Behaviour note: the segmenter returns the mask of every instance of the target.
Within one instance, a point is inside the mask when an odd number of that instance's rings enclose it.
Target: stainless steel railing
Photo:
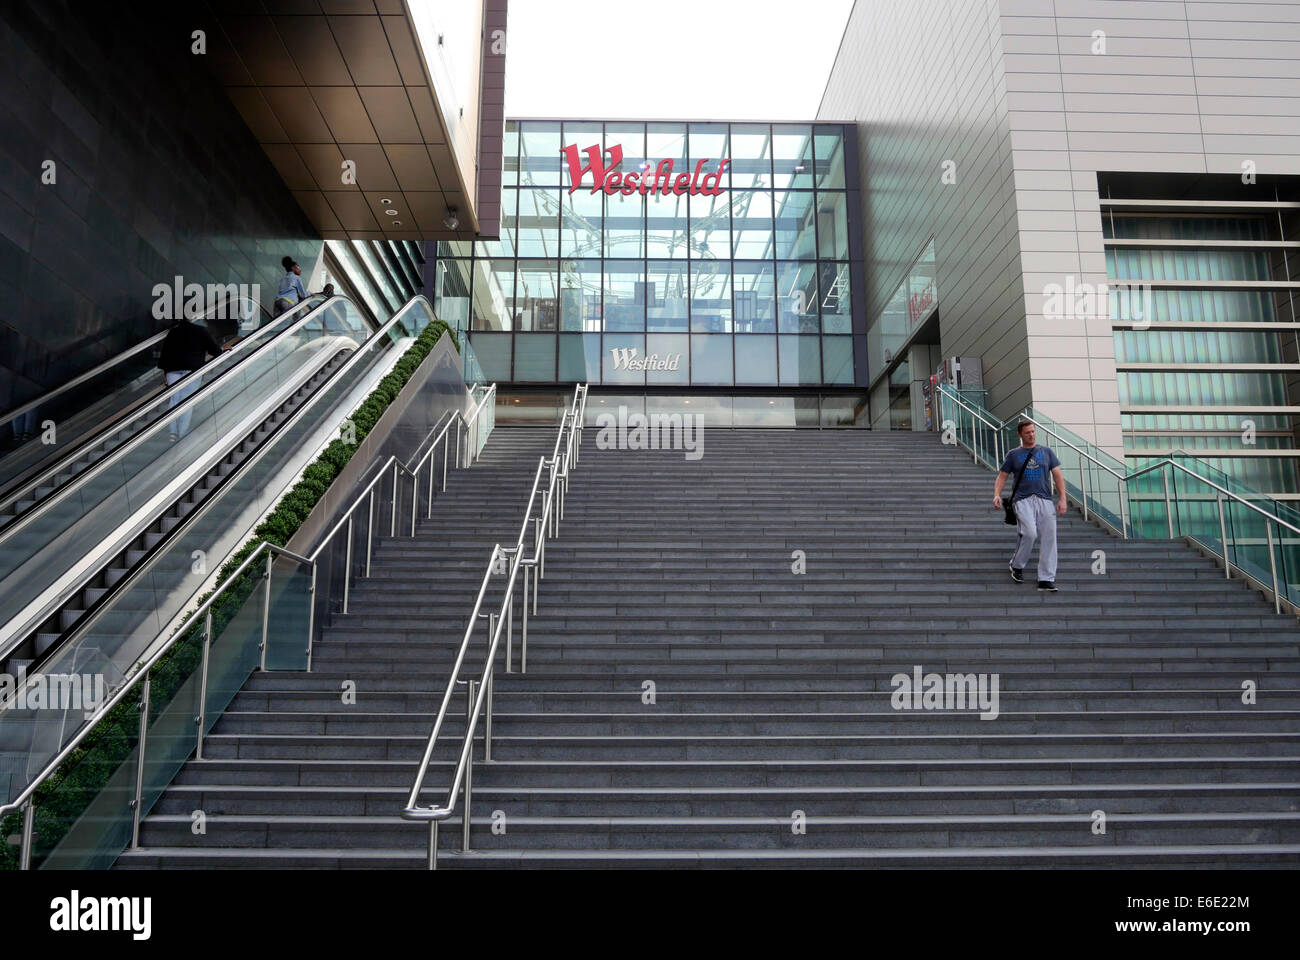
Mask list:
[[[455,424],[455,461],[459,468],[468,468],[477,460],[481,448],[476,443],[485,407],[495,399],[497,385],[493,384],[485,390],[484,398],[465,417],[455,410],[443,417],[417,449],[429,444],[427,450],[412,461],[405,463],[391,455],[360,491],[308,557],[313,566],[313,592],[316,586],[316,570],[319,559],[341,533],[346,537],[341,612],[347,614],[351,588],[355,531],[362,506],[366,505],[364,576],[370,577],[376,524],[375,519],[376,496],[385,477],[391,476],[392,490],[389,524],[389,537],[396,537],[400,494],[400,476],[409,477],[411,485],[409,536],[414,537],[418,512],[421,471],[426,475],[426,518],[431,518],[434,499],[435,476],[441,472],[440,490],[445,492],[450,450],[450,430]],[[310,671],[316,606],[313,602],[307,653],[307,670]],[[436,454],[440,446],[443,450],[442,469],[438,471]]]
[[[428,868],[437,869],[438,823],[449,818],[456,808],[457,796],[463,792],[462,823],[462,851],[470,850],[474,734],[480,714],[484,715],[484,761],[491,761],[492,739],[492,701],[495,664],[503,633],[506,639],[506,673],[513,673],[514,596],[521,568],[524,572],[522,584],[520,668],[526,673],[527,655],[527,629],[530,610],[529,582],[531,573],[531,611],[535,616],[540,581],[544,576],[546,538],[558,535],[571,469],[579,460],[588,386],[580,384],[575,389],[572,401],[562,415],[551,458],[539,457],[521,528],[513,546],[494,545],[407,802],[400,814],[404,819],[429,822]],[[461,684],[467,687],[466,727],[450,787],[444,804],[421,807],[418,802],[456,689]],[[482,609],[493,576],[506,575],[504,594],[498,608],[485,616],[488,622],[486,660],[480,676],[461,679],[460,675],[480,620],[485,618]],[[525,549],[530,530],[532,534],[531,556]],[[547,477],[545,491],[538,502],[543,475]]]
[[[1131,472],[1117,470],[1097,455],[1062,435],[1060,428],[1046,423],[1029,411],[999,422],[985,410],[969,403],[944,383],[937,388],[941,402],[950,404],[971,416],[971,430],[965,431],[956,423],[956,440],[971,451],[974,462],[980,463],[981,453],[991,453],[995,470],[1007,451],[1003,449],[1002,433],[1009,425],[1023,420],[1032,423],[1044,432],[1046,446],[1064,446],[1078,456],[1079,495],[1066,491],[1069,499],[1079,505],[1085,520],[1093,518],[1124,539],[1129,539],[1136,527],[1132,519],[1136,480],[1160,470],[1163,481],[1163,498],[1168,539],[1176,539],[1175,524],[1176,507],[1180,501],[1170,482],[1171,472],[1176,471],[1213,492],[1220,536],[1218,548],[1203,538],[1187,535],[1219,555],[1224,564],[1225,578],[1231,578],[1234,567],[1272,597],[1276,614],[1281,614],[1284,601],[1279,578],[1279,558],[1273,538],[1273,524],[1278,527],[1277,548],[1281,548],[1284,529],[1300,538],[1300,527],[1267,510],[1212,479],[1168,457]],[[1225,512],[1225,504],[1238,504],[1263,519],[1270,571],[1266,581],[1233,559]],[[1089,501],[1089,471],[1084,469],[1084,463],[1115,480],[1119,511],[1117,525],[1096,509],[1098,491],[1094,480],[1092,510]],[[975,427],[976,420],[992,433],[986,439]],[[1294,612],[1300,612],[1288,595],[1284,602]],[[1208,495],[1196,501],[1208,502]]]
[[[412,508],[410,534],[414,535],[421,476],[423,472],[428,499],[426,516],[431,518],[435,476],[441,473],[441,490],[446,490],[452,426],[456,425],[456,464],[467,467],[477,460],[478,452],[465,443],[466,457],[462,462],[462,445],[496,393],[495,383],[485,390],[483,399],[466,418],[454,411],[444,416],[417,447],[426,451],[404,463],[391,456],[360,492],[311,554],[305,557],[264,540],[194,612],[186,622],[203,624],[197,701],[195,757],[201,760],[208,723],[207,709],[210,651],[214,638],[212,607],[235,587],[244,585],[241,579],[259,557],[265,557],[265,586],[259,653],[259,669],[267,670],[273,560],[280,555],[311,569],[307,626],[306,669],[310,671],[315,627],[316,593],[320,558],[341,531],[346,531],[348,560],[346,564],[342,604],[346,614],[350,586],[353,531],[356,516],[363,505],[369,509],[365,570],[368,577],[373,546],[375,493],[382,480],[391,475],[395,485],[402,474],[410,479]],[[20,841],[20,869],[30,869],[36,806],[34,796],[39,788],[73,753],[114,707],[140,686],[140,721],[132,806],[133,816],[131,848],[138,847],[142,792],[144,788],[150,715],[150,670],[192,632],[179,628],[116,692],[97,708],[94,718],[83,726],[51,762],[10,802],[0,806],[0,816],[17,809],[25,811]],[[396,537],[398,492],[395,488],[388,526],[390,535]],[[443,452],[440,471],[436,453],[441,448]]]

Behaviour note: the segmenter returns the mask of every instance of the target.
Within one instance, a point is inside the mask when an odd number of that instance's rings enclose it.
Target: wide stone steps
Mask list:
[[[476,730],[471,853],[460,853],[461,801],[440,832],[440,866],[456,868],[705,868],[1276,867],[1300,864],[1300,630],[1252,591],[1178,540],[1117,540],[1073,511],[1060,522],[1060,593],[1012,584],[1005,567],[1014,536],[991,506],[992,475],[932,436],[848,431],[707,431],[701,461],[670,451],[597,450],[589,428],[558,537],[548,545],[538,615],[529,619],[527,674],[495,674],[492,762],[483,762],[484,724]],[[334,616],[313,649],[313,672],[255,673],[142,825],[142,848],[119,859],[120,868],[424,868],[428,826],[400,818],[493,542],[513,543],[539,454],[549,457],[554,431],[498,428],[474,469],[454,474],[414,537],[377,540],[371,578],[354,581],[348,616]],[[999,674],[998,719],[980,719],[977,709],[894,709],[892,676],[922,673]],[[420,803],[443,803],[465,727],[464,687],[456,689]],[[484,633],[480,629],[462,675],[482,671]],[[512,654],[518,671],[522,642],[517,609]],[[205,811],[207,834],[192,834],[192,812]],[[1093,574],[1096,549],[1106,552],[1106,573]],[[803,550],[807,572],[792,572],[794,550]]]

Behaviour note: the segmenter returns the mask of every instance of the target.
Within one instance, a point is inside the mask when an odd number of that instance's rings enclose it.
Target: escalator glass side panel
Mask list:
[[[337,297],[201,390],[196,387],[192,395],[173,394],[156,422],[111,452],[64,487],[0,530],[0,655],[6,651],[17,633],[32,626],[32,601],[83,566],[130,539],[123,523],[148,507],[155,514],[205,476],[215,457],[244,439],[235,432],[252,432],[277,405],[280,393],[304,381],[341,349],[357,349],[370,332],[353,305]]]
[[[239,333],[233,349],[218,356],[170,389],[157,363],[163,335],[152,337],[141,346],[124,352],[118,362],[60,392],[56,390],[31,409],[18,408],[0,424],[0,489],[7,500],[27,482],[39,483],[42,472],[115,426],[126,432],[137,432],[166,412],[171,394],[200,389],[306,315],[315,305],[306,303],[274,320],[255,303],[249,320],[225,321],[206,316],[193,321],[223,346]]]
[[[214,572],[246,539],[302,471],[303,450],[315,451],[336,434],[339,421],[389,371],[406,343],[433,319],[422,299],[410,302],[388,328],[357,348],[337,374],[327,381],[278,433],[251,457],[243,470],[204,502],[176,535],[129,575],[123,588],[79,624],[41,667],[44,676],[84,671],[102,677],[108,698],[121,688],[171,623],[193,600]],[[0,713],[0,785],[9,774],[11,799],[52,761],[87,719],[81,711],[69,709],[18,710],[12,707]],[[268,667],[303,668],[307,637],[310,574],[280,564],[274,567],[268,623]],[[234,603],[214,604],[214,632],[225,632],[230,623],[262,622],[260,606],[251,619],[241,604],[262,604],[264,590],[232,592]],[[247,640],[229,636],[232,646],[219,683],[221,690],[236,689],[252,666]],[[320,326],[323,331],[353,330],[365,321],[349,301],[338,300]],[[205,563],[196,563],[196,551],[201,553]]]

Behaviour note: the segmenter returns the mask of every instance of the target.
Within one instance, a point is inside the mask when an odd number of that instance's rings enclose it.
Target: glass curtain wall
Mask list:
[[[1110,299],[1127,462],[1134,470],[1181,449],[1234,478],[1264,492],[1286,494],[1298,491],[1294,433],[1287,413],[1290,371],[1297,359],[1295,319],[1291,298],[1277,290],[1214,287],[1225,282],[1274,280],[1274,247],[1215,246],[1278,240],[1282,225],[1267,215],[1104,212],[1103,221],[1109,279],[1154,284],[1174,282],[1179,287],[1115,288]]]
[[[372,321],[382,324],[423,287],[422,268],[425,261],[423,244],[409,241],[368,241],[326,240],[322,290],[325,283],[334,284],[336,294],[347,296],[369,313]]]
[[[502,238],[483,242],[439,242],[433,296],[437,315],[467,330],[489,380],[519,383],[584,382],[635,386],[791,386],[854,385],[853,314],[859,292],[852,289],[849,235],[856,200],[846,176],[844,126],[812,124],[537,121],[506,121]],[[576,146],[581,164],[589,163],[588,147],[600,147],[607,164],[621,148],[620,174],[654,177],[663,169],[659,191],[593,191],[590,171],[572,194],[565,146]],[[662,185],[683,174],[717,174],[722,159],[730,160],[717,179],[718,194],[664,192]]]

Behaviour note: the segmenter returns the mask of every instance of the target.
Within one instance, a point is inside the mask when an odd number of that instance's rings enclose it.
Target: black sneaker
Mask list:
[[[1009,565],[1009,568],[1012,580],[1017,583],[1024,583],[1023,572],[1023,568],[1019,569]]]
[[[1040,580],[1037,585],[1037,589],[1041,592],[1057,592],[1057,587],[1055,583],[1056,582]]]

